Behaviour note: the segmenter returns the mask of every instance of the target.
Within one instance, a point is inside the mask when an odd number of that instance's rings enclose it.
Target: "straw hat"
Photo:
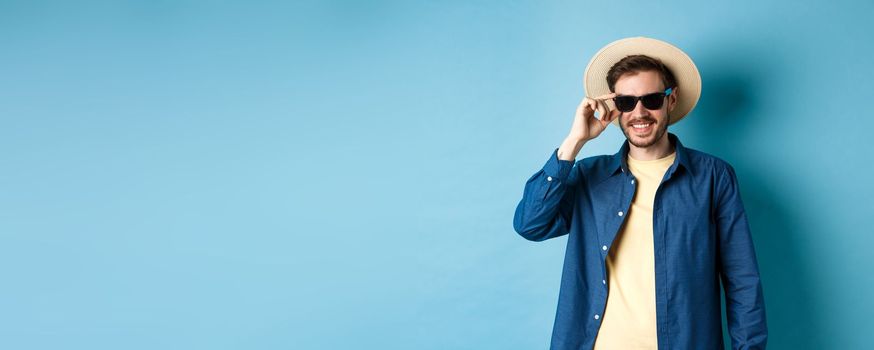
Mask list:
[[[691,58],[680,49],[664,41],[640,36],[621,39],[613,42],[600,49],[592,58],[586,68],[584,75],[584,88],[587,97],[595,97],[610,93],[607,81],[607,73],[614,64],[626,56],[640,54],[659,59],[674,75],[677,81],[678,89],[678,98],[676,107],[669,114],[670,119],[669,125],[676,123],[692,111],[700,97],[701,91],[701,78],[698,70]],[[612,100],[608,100],[609,107],[615,110],[615,105]],[[619,118],[615,118],[612,123],[619,127]]]

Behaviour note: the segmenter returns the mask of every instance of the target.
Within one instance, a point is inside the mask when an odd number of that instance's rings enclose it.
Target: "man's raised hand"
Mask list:
[[[621,114],[618,110],[611,110],[605,101],[611,99],[618,94],[610,93],[593,98],[585,97],[578,106],[576,111],[574,121],[570,133],[568,137],[581,142],[585,142],[599,136],[614,119]],[[595,117],[595,111],[598,111],[598,118]]]

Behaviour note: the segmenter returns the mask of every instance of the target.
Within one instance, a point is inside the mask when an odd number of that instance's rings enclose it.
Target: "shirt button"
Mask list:
[[[547,179],[547,181],[552,181],[552,177],[550,176],[548,176]]]
[[[618,216],[623,216],[624,212],[623,214],[623,211],[619,211],[618,214]]]
[[[598,320],[600,317],[597,313],[595,316],[594,314],[594,319]]]
[[[634,184],[635,182],[635,181],[633,178],[631,181],[631,184]]]
[[[606,280],[602,280],[602,284],[606,285]]]
[[[606,251],[608,248],[605,244],[603,247],[602,245],[602,250]]]

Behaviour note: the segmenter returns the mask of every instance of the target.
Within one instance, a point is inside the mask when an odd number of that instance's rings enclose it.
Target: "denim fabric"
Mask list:
[[[723,349],[720,300],[720,279],[725,293],[729,335],[733,349],[764,349],[767,341],[767,329],[763,294],[754,247],[735,172],[731,165],[719,158],[684,146],[673,133],[666,133],[677,152],[675,161],[666,172],[656,192],[653,205],[653,221],[658,348],[663,349]],[[517,233],[528,240],[537,241],[568,235],[558,302],[550,350],[592,349],[606,304],[609,286],[601,281],[608,280],[605,258],[630,209],[636,187],[633,175],[628,168],[626,158],[629,147],[627,139],[616,154],[589,157],[575,162],[558,160],[556,148],[543,167],[527,180],[521,200],[516,208],[513,225]]]

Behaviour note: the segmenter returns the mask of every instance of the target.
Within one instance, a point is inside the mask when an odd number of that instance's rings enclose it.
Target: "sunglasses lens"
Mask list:
[[[656,110],[661,108],[664,100],[664,93],[654,93],[641,97],[641,100],[645,108],[652,110]]]
[[[636,99],[632,96],[618,96],[614,98],[617,109],[622,112],[629,112],[633,110],[636,104]]]

